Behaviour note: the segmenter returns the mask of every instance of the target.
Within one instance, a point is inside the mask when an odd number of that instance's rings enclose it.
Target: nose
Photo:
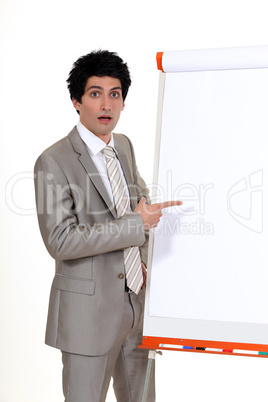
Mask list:
[[[102,110],[110,111],[111,109],[111,105],[109,96],[103,96]]]

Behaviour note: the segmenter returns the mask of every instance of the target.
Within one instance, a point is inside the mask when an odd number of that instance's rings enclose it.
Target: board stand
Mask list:
[[[147,397],[149,385],[150,378],[152,366],[154,361],[155,361],[156,353],[157,353],[162,356],[162,352],[160,351],[153,350],[149,350],[147,367],[145,380],[143,393],[141,402],[145,402],[147,401]]]

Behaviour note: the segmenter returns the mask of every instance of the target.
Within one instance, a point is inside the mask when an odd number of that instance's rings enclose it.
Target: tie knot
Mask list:
[[[106,146],[102,151],[104,155],[108,158],[115,158],[115,154],[114,149],[110,146]]]

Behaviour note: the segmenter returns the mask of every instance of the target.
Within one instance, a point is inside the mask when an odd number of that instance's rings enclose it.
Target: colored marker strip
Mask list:
[[[233,351],[232,350],[228,350],[215,348],[208,348],[200,347],[196,347],[195,350],[201,350],[209,352],[214,352],[229,353],[233,353]]]
[[[242,354],[257,355],[260,353],[258,351],[246,350],[241,350],[235,349],[234,348],[233,353]]]
[[[159,344],[159,347],[164,348],[180,349],[184,349],[191,350],[193,349],[193,347],[180,345],[168,344]]]
[[[205,348],[205,351],[212,352],[223,352],[223,349],[211,348]]]
[[[229,350],[214,348],[212,348],[196,347],[195,350],[210,352],[214,352],[221,353],[221,352],[226,353],[242,354],[255,355],[268,355],[268,353],[266,352],[261,352],[249,350],[238,350],[240,349]],[[159,344],[159,347],[164,348],[176,349],[187,350],[193,350],[193,347],[189,346],[170,344]]]

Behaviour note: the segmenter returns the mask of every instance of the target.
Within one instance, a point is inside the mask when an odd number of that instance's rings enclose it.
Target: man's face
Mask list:
[[[120,117],[121,112],[125,106],[123,101],[121,83],[119,79],[106,76],[102,77],[92,76],[87,81],[84,94],[81,99],[81,103],[74,99],[73,100],[73,104],[76,110],[78,110],[80,114],[80,121],[87,129],[107,143],[110,141],[111,133],[115,127]]]

